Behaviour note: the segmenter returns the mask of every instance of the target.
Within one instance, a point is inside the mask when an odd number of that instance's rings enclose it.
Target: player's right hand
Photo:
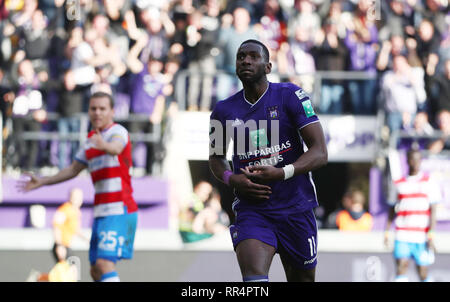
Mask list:
[[[27,176],[31,179],[25,180],[19,180],[17,186],[18,191],[24,193],[25,193],[38,188],[42,186],[43,184],[41,180],[41,179],[30,173],[25,173],[23,174]]]
[[[265,201],[269,199],[272,192],[270,186],[255,183],[251,181],[248,177],[243,174],[234,174],[230,176],[229,182],[231,186],[235,189],[240,196],[244,197],[250,201]]]

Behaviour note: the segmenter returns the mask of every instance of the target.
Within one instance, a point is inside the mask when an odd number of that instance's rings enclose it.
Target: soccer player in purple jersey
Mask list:
[[[236,63],[236,73],[243,85],[243,89],[226,100],[218,102],[210,117],[210,151],[209,164],[212,172],[216,178],[233,188],[236,196],[232,206],[236,217],[234,225],[230,226],[230,232],[242,275],[244,281],[268,281],[268,273],[274,254],[279,253],[288,281],[314,281],[317,261],[317,227],[313,209],[318,206],[315,188],[310,172],[326,164],[328,155],[322,127],[313,109],[308,95],[300,88],[290,83],[269,83],[266,76],[271,72],[272,65],[269,61],[269,53],[265,45],[256,40],[247,40],[241,44],[237,52]],[[233,139],[233,171],[226,158],[226,153],[230,139]]]

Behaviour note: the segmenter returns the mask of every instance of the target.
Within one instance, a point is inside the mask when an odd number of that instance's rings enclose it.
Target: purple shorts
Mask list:
[[[274,247],[278,253],[292,265],[295,269],[313,269],[317,264],[317,227],[316,220],[313,209],[302,212],[297,211],[293,211],[286,213],[272,213],[268,214],[261,211],[249,210],[243,209],[237,212],[235,224],[230,226],[230,232],[234,248],[235,249],[240,242],[247,239],[256,239]]]

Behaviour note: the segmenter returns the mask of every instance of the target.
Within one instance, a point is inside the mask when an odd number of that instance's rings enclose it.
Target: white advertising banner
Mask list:
[[[174,140],[177,150],[188,160],[208,160],[209,156],[209,126],[210,112],[179,112],[172,128]],[[228,152],[228,159],[231,160],[232,148],[231,143]]]
[[[375,159],[376,147],[376,142],[377,120],[375,116],[357,116],[347,115],[343,116],[319,115],[324,130],[328,151],[329,161],[352,162],[370,162]]]

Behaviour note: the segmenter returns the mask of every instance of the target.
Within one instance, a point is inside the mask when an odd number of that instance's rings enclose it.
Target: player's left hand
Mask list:
[[[105,145],[106,143],[103,138],[99,130],[98,129],[94,131],[96,131],[90,138],[91,143],[93,144],[96,149],[103,150],[105,149]]]
[[[257,166],[246,167],[246,169],[241,168],[242,173],[246,175],[249,179],[257,183],[268,183],[276,181],[284,180],[284,173],[283,169],[272,166],[265,166],[259,165]]]

